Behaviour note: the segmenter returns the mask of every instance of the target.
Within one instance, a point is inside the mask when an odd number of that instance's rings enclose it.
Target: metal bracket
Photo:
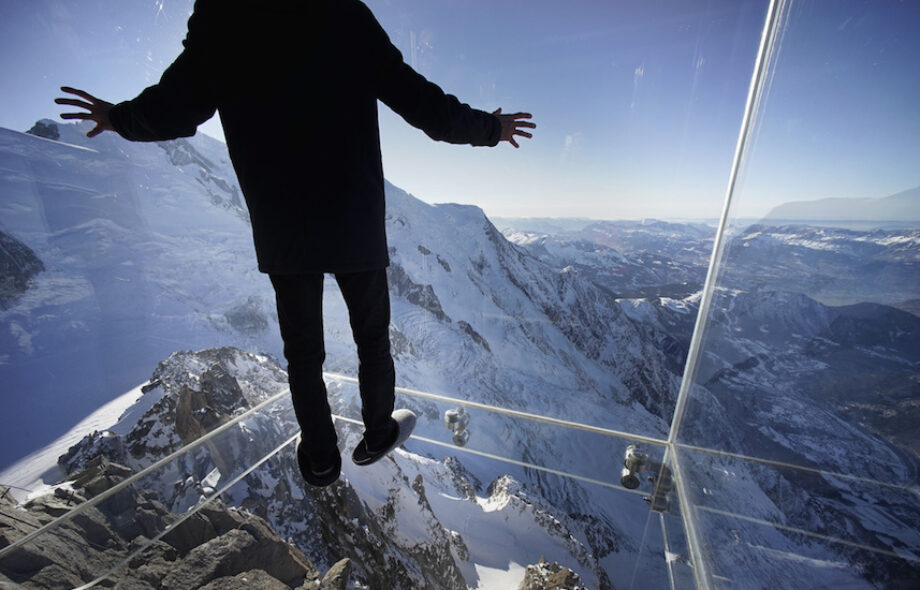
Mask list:
[[[674,489],[672,473],[668,466],[658,461],[649,458],[648,454],[637,445],[629,445],[624,456],[624,466],[621,472],[621,484],[628,489],[637,489],[640,484],[639,474],[649,473],[648,479],[653,485],[652,495],[642,498],[650,504],[650,510],[661,513],[668,511],[670,504],[668,495]]]

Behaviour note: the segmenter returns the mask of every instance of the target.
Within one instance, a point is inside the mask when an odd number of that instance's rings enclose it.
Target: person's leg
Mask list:
[[[288,362],[288,375],[294,410],[302,431],[302,446],[312,466],[318,470],[330,466],[330,457],[338,456],[337,437],[333,423],[322,373],[323,363],[325,358],[322,310],[323,274],[270,275],[275,290],[280,329],[284,345],[284,355]]]
[[[350,273],[339,273],[335,275],[348,308],[351,326],[359,357],[359,388],[362,401],[362,415],[365,426],[365,441],[369,449],[383,449],[390,443],[394,434],[395,423],[391,417],[394,406],[395,373],[390,348],[389,332],[390,310],[386,273],[385,269]]]

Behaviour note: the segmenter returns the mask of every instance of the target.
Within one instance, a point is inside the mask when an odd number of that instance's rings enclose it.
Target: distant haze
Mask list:
[[[887,221],[920,222],[920,186],[883,198],[830,198],[808,201],[796,201],[782,204],[772,209],[764,218],[769,220],[800,221],[811,220],[834,221]]]

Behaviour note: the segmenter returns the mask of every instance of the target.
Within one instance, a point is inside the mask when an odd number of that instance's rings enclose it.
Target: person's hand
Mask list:
[[[86,134],[90,138],[94,137],[106,130],[114,130],[109,117],[109,112],[113,104],[97,98],[84,91],[62,85],[61,91],[81,97],[84,101],[71,98],[56,98],[54,103],[84,108],[90,112],[63,113],[59,116],[64,119],[75,119],[90,120],[96,123],[95,127]]]
[[[529,121],[524,121],[521,119],[531,119],[532,115],[527,113],[502,114],[502,109],[498,108],[492,114],[498,117],[501,123],[502,130],[500,140],[509,142],[516,148],[520,147],[514,137],[516,135],[531,138],[533,134],[520,130],[523,128],[533,129],[537,126]]]

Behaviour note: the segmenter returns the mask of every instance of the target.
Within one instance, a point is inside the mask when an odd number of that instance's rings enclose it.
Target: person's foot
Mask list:
[[[379,460],[391,451],[406,441],[411,434],[415,426],[417,418],[415,414],[409,410],[401,409],[392,413],[393,429],[389,442],[380,450],[368,449],[364,437],[353,450],[352,459],[355,464],[361,466],[369,465]]]
[[[342,460],[338,449],[323,462],[318,464],[314,464],[304,449],[302,440],[298,440],[297,453],[298,464],[302,475],[305,481],[311,485],[317,487],[324,487],[330,485],[340,477]]]

